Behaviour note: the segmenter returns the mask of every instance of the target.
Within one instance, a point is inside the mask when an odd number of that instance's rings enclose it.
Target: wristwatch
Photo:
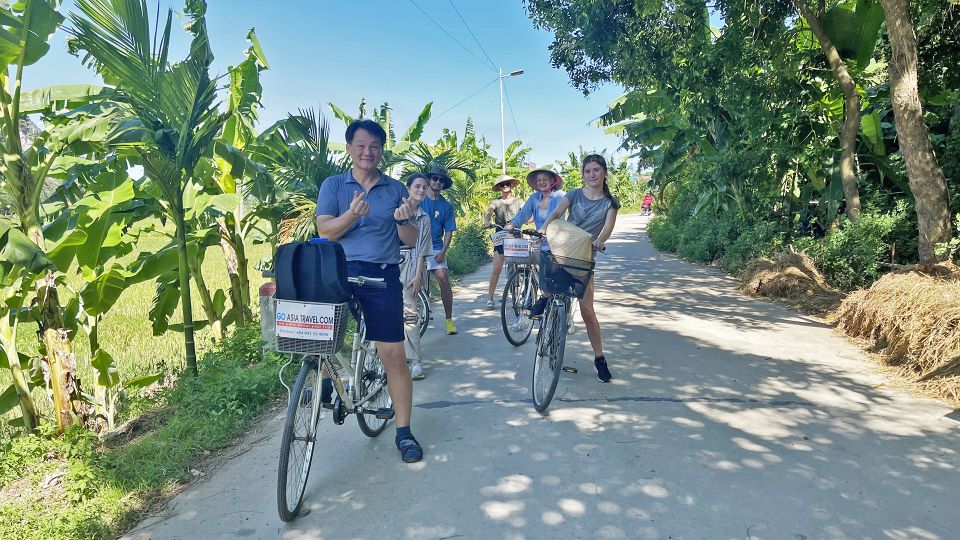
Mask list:
[[[405,219],[403,220],[395,220],[395,223],[398,225],[405,225],[410,222],[410,219]]]

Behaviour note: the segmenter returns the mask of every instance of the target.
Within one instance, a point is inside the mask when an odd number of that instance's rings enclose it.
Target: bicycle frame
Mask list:
[[[333,385],[347,410],[355,414],[364,413],[362,407],[383,388],[382,382],[378,382],[376,386],[372,387],[366,396],[359,395],[360,387],[356,382],[362,376],[363,362],[367,354],[376,354],[375,342],[366,340],[366,328],[362,315],[353,336],[353,341],[350,356],[346,358],[341,352],[325,355],[309,355],[310,358],[316,357],[317,368],[321,373],[324,369],[330,374]],[[320,392],[313,392],[313,416],[311,420],[311,425],[316,425],[320,418],[320,412],[323,408],[320,402]],[[291,354],[289,359],[280,369],[280,379],[288,394],[288,404],[291,398],[292,389],[283,380],[283,372],[293,361],[294,354]],[[344,373],[350,373],[346,386],[344,382]]]

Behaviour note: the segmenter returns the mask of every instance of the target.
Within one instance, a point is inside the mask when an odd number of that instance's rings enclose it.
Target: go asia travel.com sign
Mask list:
[[[276,319],[276,332],[278,337],[283,337],[319,341],[329,341],[334,339],[334,327],[336,322],[335,313],[336,305],[293,302],[279,300],[277,304]]]

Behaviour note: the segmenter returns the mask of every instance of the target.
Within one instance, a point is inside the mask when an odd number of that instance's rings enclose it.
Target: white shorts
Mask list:
[[[439,269],[448,269],[447,258],[446,256],[442,262],[437,262],[434,255],[426,255],[425,260],[428,271],[433,271]]]

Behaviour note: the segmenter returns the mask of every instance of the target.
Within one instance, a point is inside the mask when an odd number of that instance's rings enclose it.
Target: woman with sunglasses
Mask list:
[[[517,214],[523,205],[523,201],[513,196],[512,190],[520,181],[506,173],[498,177],[493,186],[493,191],[498,193],[499,197],[490,202],[484,218],[484,226],[489,228],[492,218],[496,225],[503,227]],[[486,306],[489,310],[494,308],[494,295],[504,262],[503,245],[494,246],[493,265],[488,290],[488,298]]]

